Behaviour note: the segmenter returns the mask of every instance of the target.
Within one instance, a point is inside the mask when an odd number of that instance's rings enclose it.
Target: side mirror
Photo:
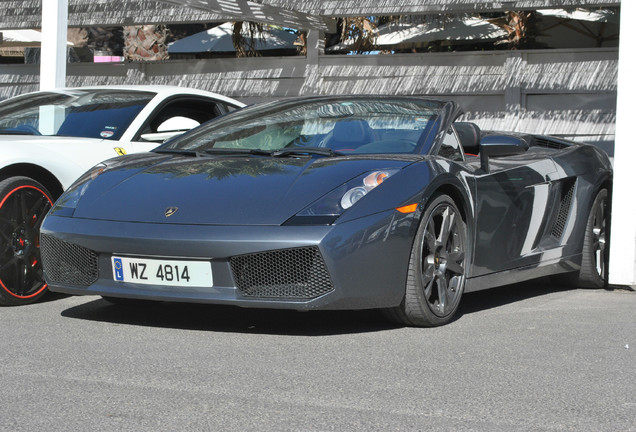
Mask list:
[[[528,142],[521,137],[508,135],[486,135],[480,139],[479,151],[482,170],[487,173],[489,172],[489,157],[499,157],[516,155],[524,153],[528,150],[529,146]]]

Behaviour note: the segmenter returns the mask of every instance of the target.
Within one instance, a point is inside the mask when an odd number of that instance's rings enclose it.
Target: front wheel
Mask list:
[[[465,286],[466,248],[467,240],[466,227],[458,207],[448,195],[439,195],[428,204],[425,210],[412,247],[408,271],[405,296],[400,306],[387,311],[390,317],[401,324],[419,326],[438,326],[450,322],[458,307]]]
[[[21,305],[34,302],[44,294],[47,286],[44,280],[40,258],[39,230],[44,217],[53,204],[52,196],[41,184],[27,177],[11,177],[0,182],[0,305]]]

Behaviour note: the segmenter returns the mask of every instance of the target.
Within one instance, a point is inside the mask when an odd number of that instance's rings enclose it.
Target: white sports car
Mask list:
[[[70,184],[91,167],[105,159],[128,153],[148,151],[167,139],[206,121],[244,106],[239,101],[209,92],[172,86],[104,86],[100,87],[72,88],[26,94],[0,102],[0,305],[17,305],[31,303],[43,295],[46,290],[40,262],[39,239],[39,228],[43,218],[53,203]]]

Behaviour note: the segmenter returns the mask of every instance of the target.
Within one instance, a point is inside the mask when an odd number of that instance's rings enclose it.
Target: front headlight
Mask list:
[[[91,182],[105,171],[108,166],[102,162],[93,167],[72,184],[60,197],[55,203],[51,211],[51,214],[56,214],[60,216],[72,216],[73,213],[77,206],[79,201],[88,188]]]
[[[389,177],[398,171],[397,169],[390,169],[375,171],[361,175],[336,188],[304,209],[286,223],[288,224],[329,224],[336,220],[343,212],[351,207],[372,190],[378,186]]]
[[[387,171],[376,171],[366,175],[363,179],[362,186],[353,187],[346,192],[340,201],[340,205],[344,210],[349,208],[370,191],[379,185],[394,172]]]

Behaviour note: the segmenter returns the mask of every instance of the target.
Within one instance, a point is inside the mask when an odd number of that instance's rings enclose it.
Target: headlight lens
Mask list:
[[[393,173],[389,171],[376,171],[366,175],[363,179],[363,185],[350,189],[346,192],[341,200],[340,205],[343,209],[348,209],[371,190],[379,185]]]
[[[340,206],[344,209],[348,209],[349,208],[365,195],[366,195],[367,191],[364,187],[355,187],[355,188],[348,190],[344,195],[340,202]]]
[[[397,169],[386,169],[388,170],[375,171],[361,175],[340,186],[318,200],[297,214],[290,223],[303,223],[302,219],[312,220],[316,223],[331,223],[346,210],[351,207],[363,197],[389,177],[398,171]]]

